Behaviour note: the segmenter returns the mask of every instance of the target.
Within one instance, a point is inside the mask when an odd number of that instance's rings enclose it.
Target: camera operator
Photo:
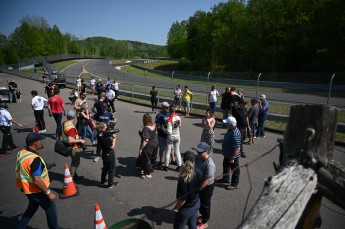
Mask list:
[[[106,103],[102,103],[101,106],[101,110],[96,113],[92,118],[99,123],[101,122],[105,124],[107,127],[111,128],[115,125],[116,121],[112,113],[107,110],[108,106]],[[97,162],[99,159],[101,155],[101,149],[97,143],[96,157],[94,158],[94,162]]]
[[[104,123],[100,122],[97,126],[96,128],[98,133],[97,136],[98,145],[99,145],[102,151],[102,155],[103,165],[101,176],[101,184],[103,185],[107,182],[106,177],[108,173],[108,183],[107,188],[113,188],[113,185],[117,186],[118,182],[113,183],[114,179],[116,162],[115,161],[115,154],[116,136],[114,131],[113,130],[109,130],[107,129],[107,125]]]

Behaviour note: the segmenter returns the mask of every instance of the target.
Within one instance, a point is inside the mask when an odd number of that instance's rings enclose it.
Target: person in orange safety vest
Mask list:
[[[27,197],[29,201],[29,204],[20,221],[17,228],[26,228],[39,206],[43,208],[46,214],[47,222],[49,228],[59,228],[57,217],[56,194],[52,191],[49,188],[50,183],[47,166],[42,157],[38,154],[37,150],[42,148],[42,142],[43,136],[37,133],[29,133],[26,138],[26,148],[18,152],[16,162],[16,184]]]

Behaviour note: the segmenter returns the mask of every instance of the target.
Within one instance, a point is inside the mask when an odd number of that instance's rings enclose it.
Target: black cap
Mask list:
[[[26,138],[26,145],[29,146],[33,145],[36,142],[45,138],[44,136],[37,133],[29,133]]]

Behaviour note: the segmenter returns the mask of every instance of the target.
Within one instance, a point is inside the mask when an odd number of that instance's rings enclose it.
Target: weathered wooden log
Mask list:
[[[321,167],[317,173],[318,179],[318,187],[317,189],[319,190],[321,194],[330,200],[337,205],[344,209],[345,209],[345,166],[342,164],[338,162],[332,160],[325,166]]]
[[[284,162],[286,166],[291,160],[296,160],[303,163],[307,161],[312,162],[320,162],[325,165],[333,158],[333,151],[335,139],[335,133],[337,125],[337,109],[326,105],[297,105],[291,107],[288,125],[284,137]]]
[[[262,193],[253,208],[248,214],[247,218],[245,220],[238,228],[260,228],[264,229],[273,228],[282,228],[286,229],[291,228],[295,228],[310,198],[314,192],[317,184],[317,178],[316,173],[313,169],[305,168],[301,165],[295,165],[284,169],[283,171],[266,182],[265,186]]]

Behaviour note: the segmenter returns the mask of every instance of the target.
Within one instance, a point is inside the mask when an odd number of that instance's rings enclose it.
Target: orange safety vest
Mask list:
[[[62,136],[63,141],[71,145],[69,142],[67,133],[68,135],[69,130],[74,129],[72,128],[76,129],[77,133],[75,136],[72,136],[76,139],[79,139],[78,131],[77,130],[74,126],[72,122],[74,121],[65,121],[63,124],[63,131],[61,136]],[[74,143],[72,146],[73,149],[75,149],[79,148],[78,143]]]
[[[30,166],[34,159],[38,157],[40,158],[45,167],[41,175],[40,176],[43,182],[48,189],[50,182],[46,165],[43,159],[38,155],[34,153],[24,149],[24,150],[19,151],[17,155],[16,166],[16,185],[21,189],[22,189],[25,194],[29,194],[42,192],[34,182],[34,180],[30,170],[31,170]]]

